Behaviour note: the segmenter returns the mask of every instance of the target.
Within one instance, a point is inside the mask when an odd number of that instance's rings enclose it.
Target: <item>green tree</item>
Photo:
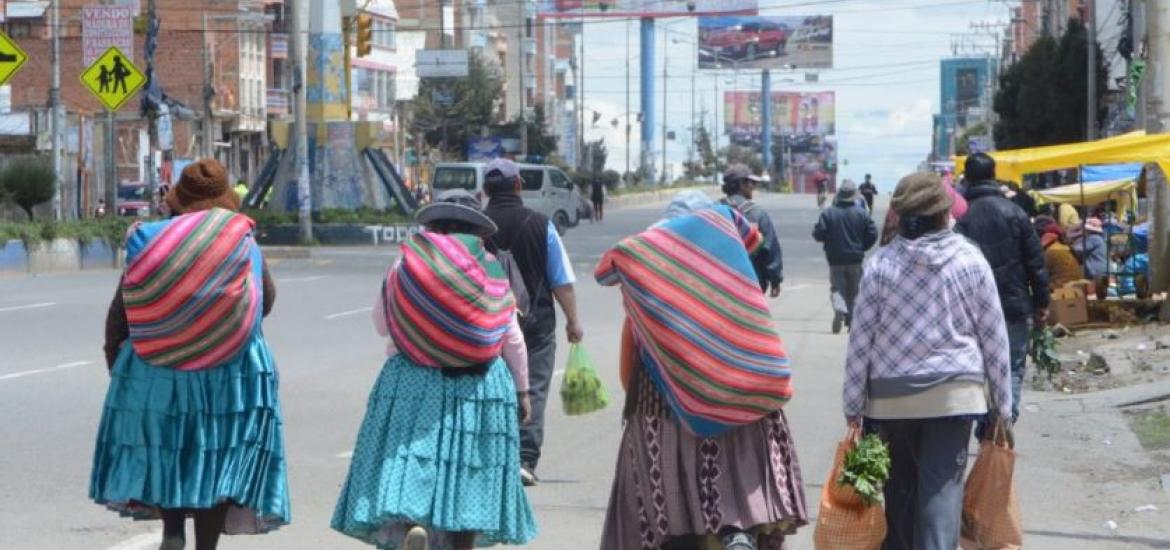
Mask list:
[[[760,154],[755,148],[732,144],[722,149],[721,154],[725,160],[725,166],[732,164],[739,163],[745,164],[755,174],[762,174],[764,171],[764,166],[762,158]]]
[[[712,145],[711,135],[704,124],[700,123],[696,130],[695,143],[696,155],[694,159],[684,162],[684,177],[693,180],[709,177],[713,174],[717,158]]]
[[[0,175],[0,184],[4,189],[4,194],[6,198],[24,210],[30,220],[34,219],[33,209],[37,206],[51,200],[55,194],[56,184],[52,169],[44,162],[37,159],[26,158],[16,160],[9,164]]]
[[[592,174],[599,174],[604,172],[608,156],[608,151],[603,139],[599,139],[595,141],[586,142],[584,152],[588,170]]]
[[[1079,20],[1070,20],[1067,31],[1058,39],[1046,36],[1039,38],[1018,61],[1003,72],[993,106],[999,118],[994,127],[993,134],[997,148],[1009,149],[1076,142],[1086,140],[1086,115],[1088,96],[1086,81],[1087,59],[1087,30]],[[1104,99],[1107,92],[1107,73],[1104,63],[1105,58],[1098,44],[1097,87],[1097,124],[1104,120],[1106,112]]]
[[[550,133],[545,107],[541,102],[533,107],[532,119],[527,121],[528,156],[540,157],[542,162],[548,162],[550,158],[558,149],[557,137]],[[519,137],[522,125],[518,116],[516,120],[500,127],[506,134]]]
[[[503,89],[503,81],[496,69],[485,64],[478,54],[469,52],[469,73],[467,77],[438,79],[428,78],[421,80],[418,93],[412,103],[412,114],[415,130],[423,132],[424,142],[431,147],[438,148],[448,155],[462,152],[471,136],[480,135],[484,129],[499,120],[497,109],[499,97]]]

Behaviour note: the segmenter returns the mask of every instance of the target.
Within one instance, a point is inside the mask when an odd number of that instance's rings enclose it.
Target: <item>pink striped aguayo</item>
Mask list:
[[[682,421],[695,435],[713,436],[735,426],[751,423],[781,408],[792,395],[788,357],[773,322],[748,254],[761,243],[759,231],[737,212],[724,206],[673,219],[622,241],[604,256],[595,273],[602,285],[620,285],[641,362]]]
[[[481,239],[475,236],[424,232],[416,235],[402,248],[403,257],[398,267],[388,273],[384,288],[393,289],[392,296],[383,295],[388,324],[394,342],[399,351],[418,364],[433,367],[469,367],[487,363],[499,356],[503,337],[515,311],[515,303],[506,274],[500,264],[486,252]]]
[[[252,237],[253,220],[220,208],[183,215],[172,220],[152,238],[127,267],[122,284],[122,293],[130,330],[130,340],[136,353],[149,364],[183,370],[195,370],[213,367],[233,358],[245,346],[257,323],[260,298],[259,281],[255,280],[252,263],[255,244]]]

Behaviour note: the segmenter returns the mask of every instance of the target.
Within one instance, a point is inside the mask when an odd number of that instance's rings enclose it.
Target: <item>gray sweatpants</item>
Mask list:
[[[887,550],[954,550],[958,547],[963,499],[964,480],[973,420],[952,417],[905,420],[867,420],[867,431],[876,432],[890,446],[891,462],[890,478],[884,490],[888,534],[883,547]]]
[[[534,470],[540,459],[544,436],[545,413],[555,367],[556,341],[556,330],[546,330],[525,331],[528,359],[529,395],[532,408],[530,421],[520,427],[520,440],[521,446],[520,455],[522,464]]]
[[[831,298],[835,312],[851,316],[855,300],[858,293],[862,274],[862,264],[853,265],[830,265]]]

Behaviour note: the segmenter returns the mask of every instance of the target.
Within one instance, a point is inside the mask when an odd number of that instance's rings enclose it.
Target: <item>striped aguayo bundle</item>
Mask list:
[[[470,367],[484,364],[499,356],[504,334],[514,315],[515,303],[506,274],[500,264],[486,252],[481,239],[475,236],[424,232],[416,235],[404,246],[402,259],[397,268],[391,269],[384,284],[387,322],[393,340],[398,350],[416,363],[432,367]]]
[[[254,278],[252,261],[255,244],[251,233],[255,222],[247,217],[222,209],[211,209],[177,217],[158,233],[129,265],[123,278],[122,290],[133,349],[142,359],[152,365],[187,370],[197,370],[216,366],[232,358],[245,346],[258,322],[260,295],[259,281]]]
[[[762,244],[759,232],[739,213],[724,206],[673,219],[620,242],[604,256],[594,275],[603,286],[621,284],[624,302],[641,362],[687,428],[698,436],[715,436],[735,426],[751,423],[781,408],[791,396],[789,362],[782,342],[776,331],[748,254]]]

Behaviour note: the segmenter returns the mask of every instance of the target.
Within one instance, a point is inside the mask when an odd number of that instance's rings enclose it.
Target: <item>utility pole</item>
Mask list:
[[[1169,101],[1166,79],[1170,77],[1170,4],[1163,2],[1145,2],[1145,14],[1147,26],[1148,64],[1143,81],[1147,99],[1145,124],[1147,133],[1152,134],[1166,133],[1170,120]],[[1151,233],[1149,241],[1150,251],[1150,291],[1161,292],[1170,289],[1170,270],[1166,264],[1170,259],[1170,193],[1167,189],[1167,174],[1155,167],[1147,171],[1148,183],[1147,187],[1153,194],[1150,207]],[[1167,320],[1164,311],[1161,319]]]
[[[578,156],[578,162],[580,171],[590,168],[585,163],[585,155],[586,151],[585,140],[585,108],[584,104],[585,94],[585,88],[584,84],[585,76],[585,29],[584,18],[582,18],[580,24],[580,47],[581,55],[579,61],[579,67],[580,77],[578,84],[579,103],[580,107],[578,111],[580,137],[578,141],[580,148],[580,153]]]
[[[203,119],[201,126],[201,157],[210,158],[213,154],[213,132],[214,116],[212,108],[212,98],[214,94],[213,69],[208,38],[208,14],[204,11],[202,19],[202,31],[203,36],[202,45],[203,87],[202,93]]]
[[[154,159],[154,153],[158,140],[158,111],[153,109],[147,113],[148,121],[148,136],[147,157],[145,162],[148,200],[153,212],[157,210],[157,206],[161,201],[157,202],[158,179]],[[147,14],[148,28],[156,32],[158,23],[156,0],[149,0],[147,6]],[[147,72],[155,79],[153,68],[153,52],[148,52],[149,56],[146,60]]]
[[[714,124],[711,132],[714,137],[714,148],[713,150],[715,162],[712,179],[714,185],[718,186],[721,175],[719,164],[719,138],[720,134],[719,119],[719,110],[724,107],[719,90],[719,81],[722,75],[717,72],[713,78],[714,86],[715,103],[714,108]]]
[[[630,20],[627,18],[626,23],[625,44],[626,48],[625,63],[625,99],[626,101],[625,110],[625,172],[623,175],[623,183],[629,186],[630,170],[630,160],[631,154],[630,141],[631,129],[632,125],[630,119],[631,114],[630,109],[630,37]]]
[[[61,194],[64,181],[63,152],[65,121],[62,115],[60,89],[60,24],[59,15],[60,7],[59,0],[53,0],[51,21],[52,31],[51,61],[52,67],[52,81],[49,93],[49,104],[51,111],[51,144],[55,187],[52,202],[52,206],[55,219],[61,220],[63,215]]]
[[[311,213],[312,207],[312,199],[308,165],[307,125],[306,116],[306,80],[304,75],[306,56],[303,18],[307,0],[289,0],[291,20],[290,47],[290,56],[292,60],[292,77],[294,120],[291,130],[290,143],[294,160],[298,206],[299,236],[302,243],[307,244],[312,242],[313,236]]]
[[[520,83],[519,104],[520,138],[521,159],[527,161],[529,144],[526,114],[527,100],[527,84],[526,80],[528,36],[530,25],[527,2],[520,2],[517,7],[520,12],[520,18],[521,24],[518,29],[519,45],[518,51],[519,55],[519,79]]]
[[[669,47],[667,42],[669,34],[664,27],[663,38],[663,75],[662,118],[661,128],[662,134],[662,172],[660,181],[663,186],[667,185],[667,99],[668,77],[668,55]]]
[[[1087,95],[1086,118],[1086,137],[1088,141],[1097,140],[1097,50],[1095,0],[1085,0],[1086,9],[1087,47]]]

